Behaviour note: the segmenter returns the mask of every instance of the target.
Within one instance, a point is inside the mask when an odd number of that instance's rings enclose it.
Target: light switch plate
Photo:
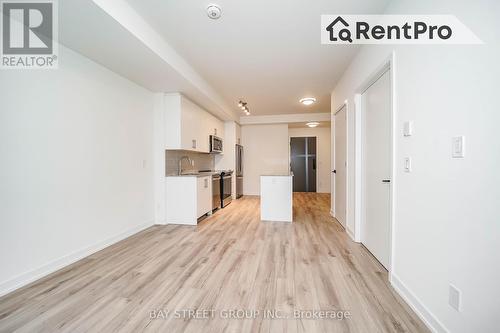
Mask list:
[[[404,124],[404,136],[407,137],[412,135],[413,133],[413,122],[411,121],[405,121]]]
[[[458,311],[461,311],[461,293],[459,289],[454,286],[450,284],[449,287],[449,305],[453,308]]]
[[[411,172],[411,159],[410,157],[406,157],[404,160],[404,171],[408,173]]]
[[[452,142],[452,157],[455,158],[464,158],[465,156],[465,137],[463,136],[459,136],[457,137],[453,137]]]

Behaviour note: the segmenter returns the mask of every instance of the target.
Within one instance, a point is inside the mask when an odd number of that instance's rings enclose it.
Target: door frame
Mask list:
[[[294,138],[305,138],[312,137],[316,138],[316,192],[313,193],[318,193],[319,183],[318,168],[319,164],[318,143],[318,135],[289,135],[289,144],[288,159],[288,163],[290,171],[292,171],[291,168],[291,139]]]
[[[392,273],[394,255],[395,225],[395,219],[396,195],[395,191],[397,178],[395,172],[395,148],[396,142],[395,138],[396,128],[396,102],[395,79],[395,55],[393,51],[390,56],[372,73],[356,91],[354,98],[355,104],[355,147],[356,145],[355,153],[355,186],[354,190],[355,194],[355,217],[354,222],[355,226],[354,239],[357,242],[361,242],[361,227],[365,222],[364,209],[365,205],[364,198],[364,148],[364,133],[363,129],[364,121],[364,106],[362,100],[362,94],[384,74],[388,71],[390,77],[391,109],[390,113],[391,121],[391,154],[390,152],[391,159],[390,163],[391,169],[390,173],[391,181],[391,187],[389,203],[390,204],[389,241],[389,267],[387,267],[389,274],[389,280],[392,280]]]
[[[333,194],[331,215],[336,219],[336,206],[335,202],[336,196],[336,174],[333,173],[333,170],[336,170],[336,159],[335,138],[337,122],[335,116],[345,107],[345,117],[346,115],[345,124],[345,131],[346,135],[345,142],[346,159],[346,163],[348,162],[349,152],[349,125],[348,101],[346,100],[341,106],[336,109],[332,116],[333,124],[331,133],[332,139],[332,151],[333,149],[332,160],[333,160],[332,167],[331,177],[333,178],[331,191]],[[339,224],[343,227],[350,236],[353,237],[348,227],[347,228],[349,215],[348,208],[348,198],[349,188],[348,183],[349,177],[348,164],[346,164],[345,169],[345,181],[346,185],[345,196],[345,218],[344,225],[338,220]]]

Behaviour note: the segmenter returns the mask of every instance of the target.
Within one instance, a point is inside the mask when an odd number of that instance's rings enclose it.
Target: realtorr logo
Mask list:
[[[56,17],[55,12],[55,3],[51,1],[34,2],[2,1],[1,7],[3,12],[2,19],[2,68],[55,68],[57,63],[56,46],[57,42],[55,36],[56,31],[55,26]]]

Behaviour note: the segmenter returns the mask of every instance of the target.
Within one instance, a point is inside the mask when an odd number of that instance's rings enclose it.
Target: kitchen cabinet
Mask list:
[[[197,217],[200,217],[207,213],[211,211],[212,207],[212,176],[206,177],[198,177],[197,180]]]
[[[166,197],[166,220],[167,224],[175,224],[196,225],[198,218],[212,211],[212,181],[211,176],[197,176],[170,176],[166,177],[165,187]]]
[[[188,99],[180,93],[173,93],[171,94],[165,94],[164,98],[165,126],[165,149],[171,149],[186,150],[209,153],[210,148],[209,135],[215,135],[224,138],[224,123],[220,120]]]

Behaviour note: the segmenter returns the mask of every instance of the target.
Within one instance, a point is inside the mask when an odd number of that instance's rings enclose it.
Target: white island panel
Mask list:
[[[197,225],[197,177],[166,177],[166,218],[167,224],[174,224]]]
[[[292,175],[261,175],[261,221],[271,221],[292,222],[293,218],[292,183]]]

